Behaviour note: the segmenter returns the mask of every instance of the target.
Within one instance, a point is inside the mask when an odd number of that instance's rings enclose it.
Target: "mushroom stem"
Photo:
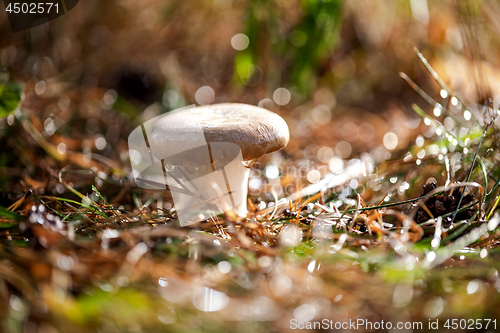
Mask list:
[[[249,169],[245,167],[240,160],[236,159],[229,163],[216,169],[212,169],[212,165],[206,165],[194,168],[178,166],[169,174],[173,179],[181,180],[183,184],[192,194],[181,194],[173,193],[174,199],[179,216],[185,221],[196,221],[202,213],[201,219],[208,217],[211,211],[226,211],[232,208],[236,214],[242,217],[247,216],[247,202]]]
[[[240,203],[236,204],[234,209],[236,213],[242,217],[246,216],[248,212],[247,207],[248,184],[250,169],[245,167],[243,173],[241,176],[238,186],[235,191],[235,192],[233,197],[235,201]]]

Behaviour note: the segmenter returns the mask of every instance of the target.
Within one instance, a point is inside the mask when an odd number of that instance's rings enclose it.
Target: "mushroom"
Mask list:
[[[154,160],[161,164],[161,168],[167,179],[168,186],[177,190],[171,191],[175,206],[181,221],[181,214],[185,224],[205,219],[208,208],[200,203],[218,201],[222,198],[239,216],[245,216],[247,212],[246,201],[248,187],[249,165],[262,156],[285,147],[289,140],[289,131],[286,122],[278,115],[265,109],[251,105],[232,103],[226,103],[206,106],[184,108],[153,119],[144,129],[149,143],[150,153],[154,156]]]

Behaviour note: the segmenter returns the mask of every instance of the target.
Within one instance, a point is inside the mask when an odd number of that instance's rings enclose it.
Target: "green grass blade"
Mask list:
[[[15,212],[10,211],[5,208],[1,206],[0,207],[0,216],[2,216],[9,219],[16,220],[21,220],[22,218],[20,215]]]

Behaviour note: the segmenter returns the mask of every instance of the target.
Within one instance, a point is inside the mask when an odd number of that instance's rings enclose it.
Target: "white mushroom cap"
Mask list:
[[[241,150],[243,160],[248,161],[257,159],[264,155],[285,147],[289,140],[289,131],[286,122],[277,114],[262,108],[250,105],[233,103],[224,103],[185,109],[167,114],[159,119],[152,127],[148,138],[153,152],[159,159],[175,155],[175,161],[182,160],[185,165],[199,165],[198,161],[206,161],[207,157],[204,148],[199,145],[201,132],[206,143],[224,143],[237,145]],[[233,145],[221,145],[213,144],[211,155],[216,156],[222,156],[223,162],[232,160],[232,153],[227,154],[228,147]],[[221,151],[217,152],[218,147],[224,149],[225,153]],[[230,152],[235,150],[229,148]]]
[[[244,217],[248,213],[246,208],[249,170],[242,162],[259,159],[262,155],[284,148],[289,140],[289,131],[286,122],[278,115],[265,109],[250,105],[226,103],[213,105],[180,109],[152,119],[135,129],[129,136],[129,150],[134,176],[137,183],[146,188],[162,189],[167,185],[171,190],[172,196],[181,225],[185,225],[205,219],[207,212],[218,214],[232,208],[234,212]]]

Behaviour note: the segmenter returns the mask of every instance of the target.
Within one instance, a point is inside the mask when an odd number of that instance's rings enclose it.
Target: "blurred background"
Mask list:
[[[429,158],[455,151],[447,142],[425,151],[421,147],[434,140],[439,127],[426,123],[413,109],[414,102],[456,135],[466,134],[470,125],[484,125],[481,105],[487,101],[498,104],[500,6],[494,1],[363,0],[355,1],[323,0],[168,0],[82,0],[73,10],[52,22],[12,34],[6,13],[0,4],[0,80],[24,83],[22,109],[0,119],[0,206],[9,207],[30,193],[77,198],[61,182],[61,171],[68,183],[85,195],[99,189],[89,197],[98,202],[103,194],[111,204],[123,210],[147,214],[159,208],[154,204],[141,210],[142,204],[158,194],[134,187],[130,174],[127,139],[131,131],[145,121],[164,113],[187,105],[237,102],[258,105],[278,113],[287,121],[292,136],[289,145],[282,151],[263,158],[255,167],[249,190],[253,201],[274,200],[266,185],[278,185],[277,195],[284,198],[286,185],[297,180],[284,177],[286,167],[306,165],[305,172],[294,189],[319,182],[325,175],[360,161],[383,174],[400,171],[399,177],[369,191],[359,190],[357,181],[337,193],[340,200],[360,194],[366,202],[379,202],[390,192],[401,200],[421,194],[421,186],[431,179],[443,185],[447,175],[430,167],[425,173],[414,167]],[[274,330],[286,330],[286,322],[279,322],[279,313],[293,313],[294,301],[284,301],[279,312],[269,299],[251,305],[256,317],[244,317],[244,312],[223,315],[230,322],[233,315],[255,323],[237,328],[259,331],[261,321],[277,321]],[[94,262],[69,290],[78,296],[90,280],[99,293],[110,287],[103,281],[115,273],[116,265],[102,259],[102,269]],[[85,324],[104,307],[111,319],[121,317],[111,308],[120,301],[103,296],[108,304],[95,306],[90,298],[72,304],[80,315],[55,311],[75,325]],[[336,308],[341,318],[362,312],[368,301],[373,317],[377,306],[392,304],[392,292],[365,295],[357,289],[352,295],[349,311]],[[143,294],[123,293],[119,296],[126,300],[125,313],[132,313],[130,331],[141,332],[140,322],[150,318],[141,312],[157,308]],[[38,313],[26,314],[26,304],[11,298],[11,309],[3,308],[3,315],[19,306],[21,314],[9,315],[9,322],[16,332],[37,332],[22,321],[29,316],[35,324],[42,316]],[[176,318],[185,317],[175,329],[200,329],[205,319],[189,312],[172,316],[173,308],[163,308],[164,313],[152,316],[164,323],[174,323]],[[245,274],[234,280],[245,290],[255,290],[257,282],[249,280],[247,268],[266,271],[272,256],[253,260],[243,256]],[[460,100],[460,104],[434,81],[414,51],[416,46]],[[436,101],[452,110],[445,112],[428,104],[399,75],[404,72]],[[443,299],[430,297],[427,304],[432,310],[423,310],[418,303],[403,316],[423,316],[443,311]],[[292,291],[292,279],[278,274],[270,285],[283,291],[276,299]],[[107,224],[82,227],[79,232],[90,239],[101,239]],[[314,306],[318,309],[342,300],[342,287],[335,287],[330,300],[315,297]],[[154,273],[147,273],[148,267],[137,267],[138,280],[161,277],[169,267],[154,266]],[[178,286],[170,280],[158,280],[162,288],[186,288],[193,270],[189,268],[177,277],[186,280]],[[361,288],[372,280],[366,276],[355,282],[350,279],[354,274],[337,277],[339,285]],[[459,154],[452,158],[453,180],[462,180],[465,170]],[[43,266],[32,270],[37,279],[50,279]],[[128,325],[110,323],[99,331],[117,331]],[[39,331],[56,332],[56,326],[43,326]],[[307,307],[294,316],[307,319]],[[320,287],[308,290],[317,297],[322,292]],[[393,161],[411,161],[411,169]],[[162,243],[164,252],[171,253],[170,244]],[[54,303],[60,295],[56,291],[49,298]],[[161,295],[173,304],[180,301],[168,296]],[[343,264],[337,264],[333,270],[343,271]],[[131,310],[135,301],[143,307]],[[230,268],[215,265],[221,272]],[[25,206],[26,215],[34,206]],[[462,102],[472,108],[461,109]],[[459,297],[459,305],[468,302]],[[213,323],[213,331],[222,329]]]

